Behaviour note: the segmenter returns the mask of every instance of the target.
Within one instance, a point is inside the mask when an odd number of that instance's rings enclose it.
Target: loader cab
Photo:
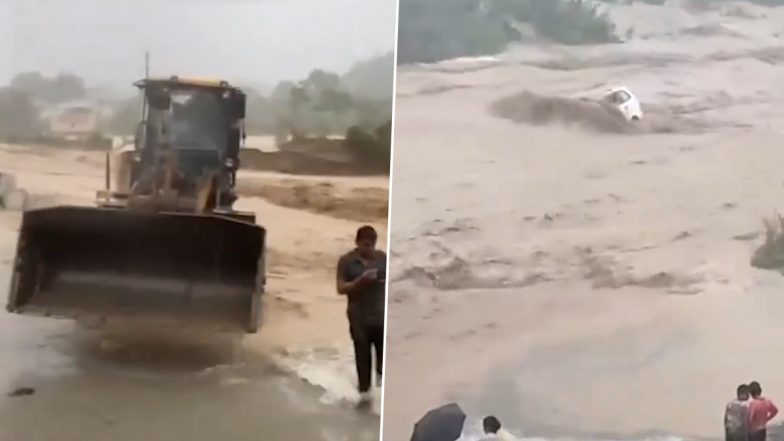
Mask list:
[[[218,171],[221,178],[220,186],[225,194],[222,199],[230,204],[234,199],[233,190],[239,163],[239,150],[244,136],[244,125],[246,98],[243,92],[224,81],[183,79],[176,77],[165,79],[145,79],[134,84],[144,93],[146,102],[143,118],[138,130],[136,142],[138,169],[140,171],[151,166],[160,150],[165,147],[175,149],[180,170],[187,175],[197,175],[207,170]]]
[[[214,82],[178,79],[173,77],[167,80],[142,80],[135,85],[144,91],[147,104],[143,117],[143,123],[146,127],[144,139],[136,144],[141,149],[155,148],[157,144],[168,141],[178,150],[216,151],[223,156],[234,156],[238,154],[239,145],[243,137],[242,127],[245,116],[245,94],[237,88],[231,86],[225,81]]]

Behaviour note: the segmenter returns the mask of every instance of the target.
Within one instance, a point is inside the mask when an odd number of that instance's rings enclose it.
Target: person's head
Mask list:
[[[752,397],[755,398],[761,397],[762,392],[761,384],[756,381],[752,381],[749,385],[749,391]]]
[[[378,237],[376,231],[372,226],[364,225],[357,230],[355,242],[357,249],[362,256],[371,257],[375,249]]]
[[[496,434],[501,428],[501,424],[497,417],[491,415],[484,418],[483,421],[483,429],[486,434],[491,434],[489,433]]]
[[[737,395],[737,399],[741,401],[745,401],[748,400],[749,396],[749,386],[745,384],[742,384],[737,387],[736,393]]]

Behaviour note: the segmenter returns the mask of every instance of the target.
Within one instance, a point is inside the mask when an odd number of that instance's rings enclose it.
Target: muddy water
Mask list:
[[[783,356],[776,348],[784,328],[784,280],[780,275],[751,268],[750,257],[764,237],[762,219],[784,209],[781,172],[784,161],[784,95],[778,86],[784,51],[777,35],[784,9],[749,8],[754,18],[715,13],[692,13],[668,1],[669,6],[620,6],[613,17],[647,34],[622,45],[570,48],[531,45],[511,49],[493,61],[406,67],[398,74],[388,355],[384,431],[385,439],[407,439],[414,423],[428,408],[456,399],[475,418],[494,412],[517,435],[555,439],[638,439],[669,435],[684,438],[720,438],[722,408],[739,383],[758,380],[773,400],[784,401]],[[619,84],[628,86],[641,98],[647,119],[635,130],[620,130],[582,101]]]
[[[199,359],[198,354],[165,354],[166,358],[177,357],[176,366],[165,370],[155,353],[143,345],[119,350],[144,353],[143,361],[129,367],[128,356],[82,352],[70,346],[74,336],[70,326],[54,326],[39,321],[3,320],[2,384],[8,392],[21,388],[35,388],[35,394],[28,396],[4,397],[0,403],[0,436],[5,440],[94,440],[105,439],[128,440],[166,440],[177,438],[196,440],[232,439],[241,440],[276,439],[351,440],[376,440],[378,431],[378,418],[359,413],[348,405],[338,406],[319,403],[320,391],[281,371],[270,362],[262,360],[223,364],[224,360]],[[109,349],[92,348],[96,351]]]
[[[276,439],[342,440],[378,440],[378,417],[371,412],[355,409],[349,401],[323,403],[324,389],[309,384],[281,367],[274,355],[235,341],[200,336],[171,338],[159,335],[146,335],[124,329],[121,333],[81,329],[70,322],[3,314],[0,320],[0,440],[167,440],[173,439],[206,440],[222,439],[243,440]],[[0,277],[0,286],[8,286],[9,269],[7,262],[12,253],[12,234],[3,231],[0,247],[4,263]],[[32,395],[8,396],[27,388],[35,389]]]
[[[175,438],[194,440],[232,439],[237,440],[282,439],[368,441],[378,440],[380,390],[375,390],[375,401],[370,409],[356,409],[354,403],[357,397],[351,347],[345,314],[345,300],[334,292],[334,264],[340,254],[350,248],[359,219],[376,225],[382,238],[386,236],[386,220],[360,215],[357,220],[341,220],[328,211],[330,198],[349,209],[354,195],[366,200],[369,194],[385,198],[386,178],[313,177],[294,179],[289,176],[266,173],[257,176],[253,172],[241,175],[240,180],[254,188],[264,183],[284,194],[265,194],[274,204],[252,193],[241,193],[238,209],[255,211],[268,231],[269,268],[264,320],[260,333],[234,340],[202,335],[173,335],[125,327],[99,331],[77,328],[72,322],[0,314],[0,440],[169,440]],[[102,155],[88,152],[0,145],[1,170],[16,174],[17,183],[31,194],[35,207],[56,204],[91,205],[96,189],[103,187]],[[0,286],[8,286],[8,271],[14,248],[19,215],[0,211]],[[308,200],[291,199],[290,185],[302,189]],[[8,396],[29,389],[35,390],[32,395]],[[307,203],[317,197],[316,205]]]

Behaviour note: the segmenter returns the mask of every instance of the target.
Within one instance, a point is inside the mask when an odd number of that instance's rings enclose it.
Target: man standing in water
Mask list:
[[[725,441],[748,441],[749,431],[749,413],[748,409],[749,389],[747,385],[743,384],[737,387],[736,394],[736,398],[729,402],[726,407],[724,417],[725,437]]]
[[[350,328],[350,334],[354,345],[356,369],[360,396],[360,404],[368,404],[371,399],[370,392],[372,372],[372,349],[375,348],[376,360],[376,374],[377,386],[381,386],[383,351],[385,300],[386,254],[376,248],[378,236],[373,227],[366,225],[356,230],[355,249],[342,256],[338,261],[336,277],[338,294],[347,296],[347,312]]]
[[[768,422],[777,415],[778,411],[777,407],[768,399],[762,396],[762,391],[761,386],[758,382],[754,381],[749,384],[749,389],[752,399],[749,404],[749,441],[766,441],[766,427]]]

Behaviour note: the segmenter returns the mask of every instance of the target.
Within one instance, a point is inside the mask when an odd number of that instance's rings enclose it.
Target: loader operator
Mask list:
[[[386,254],[376,248],[377,234],[374,228],[366,225],[357,230],[355,242],[357,248],[340,257],[337,267],[337,290],[339,294],[347,296],[347,312],[350,328],[350,334],[353,341],[360,399],[360,404],[367,404],[371,401],[370,389],[371,385],[372,349],[375,348],[376,362],[376,376],[377,386],[381,387],[383,353],[385,298]]]
[[[213,94],[196,92],[191,92],[186,97],[178,96],[177,99],[185,99],[184,103],[173,102],[171,123],[172,141],[184,148],[214,151],[222,151],[226,143],[225,137],[227,122],[223,120],[223,113],[220,108],[221,104]]]

